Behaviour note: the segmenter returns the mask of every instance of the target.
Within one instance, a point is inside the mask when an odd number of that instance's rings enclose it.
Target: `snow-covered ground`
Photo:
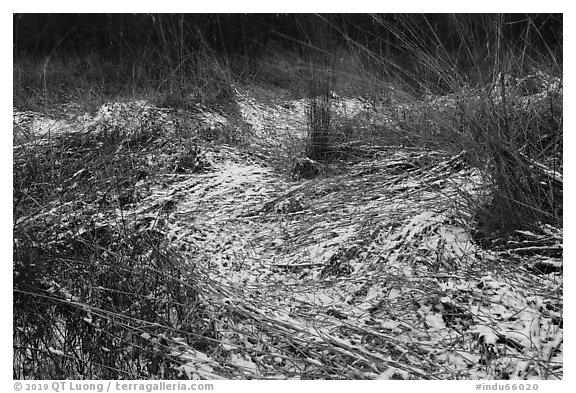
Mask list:
[[[205,158],[211,165],[203,172],[167,175],[149,188],[146,198],[118,213],[124,221],[158,220],[160,206],[172,206],[163,232],[201,274],[201,295],[206,298],[218,335],[218,352],[205,353],[192,349],[178,352],[184,372],[193,378],[323,378],[340,375],[368,378],[558,379],[563,377],[562,273],[536,274],[528,269],[545,257],[537,255],[520,257],[508,251],[490,252],[478,247],[472,236],[472,220],[465,208],[470,198],[482,198],[485,191],[479,172],[462,164],[462,155],[451,156],[419,149],[391,150],[350,166],[345,172],[306,181],[295,181],[265,165],[261,157],[249,160],[232,146],[205,147]],[[281,146],[290,138],[306,138],[306,100],[287,100],[282,103],[263,103],[252,97],[248,91],[237,91],[237,101],[242,119],[254,130],[254,144]],[[115,120],[116,112],[152,110],[146,101],[103,107],[94,117],[83,120],[90,131],[107,116]],[[362,99],[338,97],[332,107],[339,116],[353,118],[370,109]],[[39,136],[81,128],[45,118],[33,121],[29,131]],[[197,116],[208,127],[227,125],[227,117],[206,110]],[[542,235],[527,233],[527,244]],[[550,236],[562,237],[550,228]]]

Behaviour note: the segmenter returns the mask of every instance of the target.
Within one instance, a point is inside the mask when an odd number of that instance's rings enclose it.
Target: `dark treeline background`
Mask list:
[[[100,56],[114,57],[126,53],[127,48],[138,53],[141,49],[165,46],[176,46],[181,50],[195,50],[206,44],[217,53],[232,56],[255,56],[271,45],[289,50],[305,51],[311,45],[323,42],[336,47],[351,41],[362,45],[378,54],[398,54],[403,52],[402,44],[397,38],[408,28],[432,29],[436,34],[427,34],[428,43],[440,43],[445,48],[456,51],[462,46],[462,37],[455,26],[469,25],[468,34],[473,34],[478,42],[492,32],[486,31],[491,19],[502,18],[504,28],[501,34],[511,43],[518,40],[528,40],[536,51],[562,49],[562,14],[533,15],[517,14],[492,15],[488,14],[386,14],[380,15],[358,14],[122,14],[13,14],[14,51],[16,55],[46,55],[56,50],[81,51],[96,51]]]
[[[551,62],[557,71],[562,65],[563,14],[13,14],[13,49],[16,106],[29,105],[34,91],[43,91],[42,102],[61,101],[72,92],[98,87],[100,95],[114,95],[141,90],[153,90],[179,96],[201,88],[203,97],[213,94],[204,90],[215,83],[265,83],[299,92],[307,90],[314,96],[317,89],[329,89],[321,80],[339,81],[339,93],[356,94],[350,90],[374,91],[375,81],[395,81],[404,85],[403,89],[419,96],[429,91],[440,94],[456,91],[463,82],[470,85],[483,85],[502,72],[509,74],[526,74]]]

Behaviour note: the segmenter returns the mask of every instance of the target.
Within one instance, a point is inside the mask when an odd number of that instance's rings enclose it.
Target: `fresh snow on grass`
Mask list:
[[[472,217],[460,208],[471,198],[482,198],[484,191],[481,177],[475,168],[454,165],[462,156],[424,150],[395,148],[382,151],[343,170],[306,181],[290,179],[265,163],[268,156],[246,155],[232,146],[202,145],[208,165],[204,171],[160,174],[151,184],[137,183],[146,191],[138,203],[117,208],[115,218],[94,216],[95,225],[125,225],[145,221],[162,232],[198,272],[200,293],[218,336],[206,352],[188,348],[177,330],[171,338],[182,372],[192,378],[329,378],[348,368],[347,378],[402,378],[561,379],[563,369],[562,274],[533,274],[526,268],[543,257],[537,255],[520,257],[508,250],[488,251],[478,246],[471,235]],[[306,103],[304,99],[265,104],[250,96],[250,91],[236,91],[241,118],[255,131],[250,144],[269,154],[293,139],[306,139]],[[98,132],[100,123],[125,125],[142,120],[135,114],[156,109],[144,101],[111,104],[101,108],[93,118],[82,119]],[[332,107],[338,116],[352,119],[371,109],[363,99],[338,97]],[[39,139],[51,131],[68,132],[80,124],[33,118],[29,132]],[[208,127],[226,126],[230,121],[223,115],[206,110],[196,115]],[[37,213],[35,219],[44,219],[61,213],[63,205]],[[169,123],[170,112],[161,117]],[[535,239],[538,234],[522,233]],[[48,349],[57,356],[59,349]]]

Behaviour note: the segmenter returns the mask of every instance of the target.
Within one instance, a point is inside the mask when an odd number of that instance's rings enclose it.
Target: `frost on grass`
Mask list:
[[[181,153],[178,146],[168,149],[162,143],[156,152],[148,151],[143,165],[160,168],[153,179],[137,181],[133,191],[139,198],[115,206],[114,215],[93,214],[91,230],[116,227],[152,230],[169,240],[169,248],[180,253],[183,267],[193,269],[203,307],[202,315],[213,333],[201,347],[196,340],[194,346],[181,326],[171,330],[166,352],[175,364],[177,377],[201,379],[238,378],[500,379],[560,379],[563,375],[563,308],[561,258],[517,251],[532,247],[561,247],[562,229],[544,227],[541,233],[519,232],[518,242],[491,252],[478,247],[472,236],[473,217],[465,207],[471,200],[487,198],[479,172],[466,164],[464,154],[453,155],[422,149],[384,149],[342,171],[306,181],[292,179],[266,165],[266,158],[225,145],[202,145],[203,171],[172,172],[173,155]],[[268,152],[292,138],[305,137],[305,103],[299,100],[276,104],[259,102],[244,91],[236,94],[242,119],[254,129],[252,144]],[[143,125],[169,124],[162,133],[176,132],[170,113],[140,102],[107,105],[82,124],[92,132],[118,132],[120,141],[127,139],[125,132],[140,132]],[[76,205],[54,201],[33,215],[21,218],[22,223],[46,222],[67,214],[73,216]],[[365,100],[338,98],[333,106],[340,116],[356,117],[367,110]],[[228,121],[224,116],[207,112],[198,115],[198,122],[207,126],[220,126]],[[143,325],[140,337],[147,342],[155,341],[156,334]],[[32,133],[42,135],[45,126],[32,122]],[[55,356],[74,356],[49,346],[48,351]],[[80,169],[71,176],[78,179],[89,174]],[[182,285],[175,276],[174,286]],[[88,229],[78,231],[81,237]],[[546,266],[546,272],[535,267]]]

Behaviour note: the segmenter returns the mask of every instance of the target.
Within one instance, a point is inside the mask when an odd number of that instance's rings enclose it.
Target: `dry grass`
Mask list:
[[[562,69],[551,54],[529,55],[527,42],[504,48],[496,24],[489,46],[470,39],[464,24],[459,27],[464,49],[456,55],[441,47],[430,50],[421,39],[425,32],[408,23],[398,37],[412,64],[409,68],[358,44],[334,52],[328,67],[319,72],[309,60],[276,50],[261,59],[235,60],[217,54],[204,43],[197,52],[147,50],[126,61],[105,61],[89,53],[70,55],[55,53],[45,60],[18,58],[14,64],[14,107],[70,116],[95,112],[104,101],[148,97],[167,110],[127,103],[114,106],[96,122],[76,123],[75,131],[39,137],[15,123],[13,204],[14,220],[14,378],[44,379],[75,378],[109,379],[154,378],[249,378],[432,379],[536,377],[561,379],[562,283],[561,266],[543,263],[544,258],[561,263],[563,171]],[[262,151],[283,166],[304,152],[325,162],[319,178],[289,188],[285,178],[276,182],[286,189],[258,207],[235,198],[214,227],[245,235],[248,240],[226,271],[230,278],[214,279],[211,252],[230,243],[211,244],[229,232],[219,232],[191,247],[166,235],[175,217],[185,216],[175,199],[157,199],[136,220],[126,212],[152,201],[151,188],[165,190],[181,180],[179,194],[208,195],[198,184],[210,181],[211,164],[204,155],[207,146],[239,161],[258,157],[249,149]],[[290,90],[295,97],[308,96],[309,143],[292,135],[271,147],[259,140],[241,116],[235,85],[241,81]],[[233,118],[232,126],[200,128],[184,114],[208,109]],[[526,340],[506,333],[517,328],[518,316],[540,319],[546,332]],[[351,117],[337,112],[334,92],[371,103],[371,108]],[[259,265],[268,267],[263,280],[253,285],[241,285],[232,278]],[[494,305],[509,310],[505,322],[491,315]],[[310,300],[309,293],[339,300],[328,305]],[[201,233],[202,221],[188,228],[190,239]],[[480,325],[494,332],[495,343],[488,343]],[[204,196],[213,210],[222,201]],[[205,368],[192,369],[202,357]],[[502,287],[511,289],[498,299]]]

